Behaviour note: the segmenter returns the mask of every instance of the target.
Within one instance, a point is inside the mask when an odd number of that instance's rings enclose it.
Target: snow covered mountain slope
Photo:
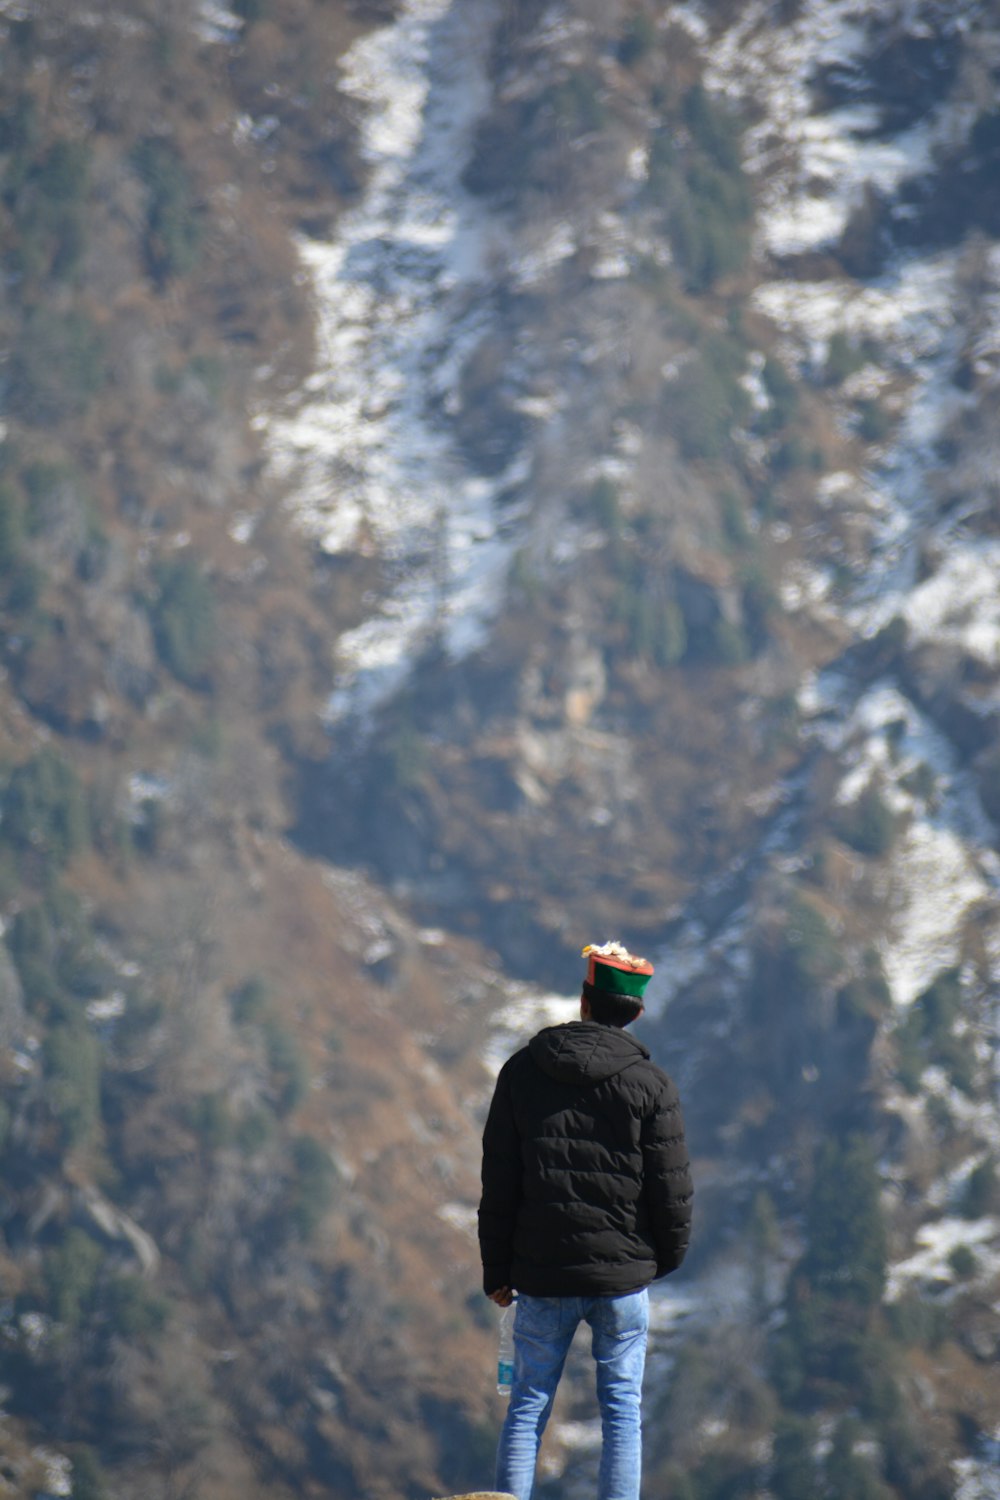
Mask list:
[[[384,558],[386,587],[371,616],[340,641],[332,714],[369,713],[410,757],[402,787],[362,778],[362,826],[332,851],[359,850],[436,920],[477,929],[530,966],[581,919],[638,920],[656,943],[655,1036],[686,1084],[707,1170],[705,1305],[726,1285],[732,1321],[755,1320],[753,1276],[734,1273],[728,1244],[764,1192],[794,1246],[823,1133],[861,1128],[875,1147],[890,1246],[884,1307],[936,1298],[961,1331],[996,1297],[1000,1246],[996,1043],[1000,942],[996,731],[999,573],[994,432],[1000,340],[1000,224],[977,188],[994,168],[1000,21],[989,4],[724,3],[596,6],[574,3],[478,11],[471,42],[454,6],[404,6],[398,24],[354,50],[347,85],[372,100],[383,87],[411,111],[390,139],[377,104],[369,114],[372,185],[331,246],[308,246],[330,353],[295,420],[271,425],[275,461],[304,460],[301,516],[329,548],[364,545]],[[490,471],[462,440],[473,396],[492,414],[522,416]],[[973,1441],[963,1459],[962,1495],[988,1494],[987,1462]],[[799,1261],[790,1253],[767,1305],[781,1320]],[[733,139],[756,206],[743,260],[744,213]],[[744,757],[718,739],[726,723],[747,726]],[[460,34],[475,57],[459,74],[451,64]],[[598,870],[623,884],[620,906],[608,901]],[[978,1354],[965,1351],[962,1378],[975,1387]],[[882,1479],[914,1495],[884,1455]],[[485,810],[494,865],[477,849]],[[416,64],[421,82],[406,93],[396,81]],[[361,83],[367,59],[380,59],[379,82]]]
[[[509,504],[502,530],[496,523],[496,501],[524,478],[525,459],[517,456],[492,476],[471,473],[456,450],[445,419],[464,363],[490,317],[491,238],[496,228],[461,186],[461,172],[487,92],[486,65],[498,14],[495,0],[473,0],[459,8],[442,0],[409,0],[392,26],[360,38],[344,58],[342,87],[361,109],[361,154],[369,171],[362,201],[339,219],[332,243],[304,240],[299,249],[315,285],[321,362],[288,418],[261,417],[277,475],[294,482],[294,506],[303,526],[330,555],[359,548],[376,552],[385,564],[387,587],[376,612],[337,642],[337,684],[330,703],[331,716],[364,715],[403,684],[414,659],[436,642],[457,659],[482,643],[489,620],[496,614],[512,549]]]
[[[583,943],[618,936],[658,965],[642,1035],[681,1083],[697,1177],[697,1236],[682,1275],[656,1288],[645,1488],[684,1500],[978,1500],[996,1490],[998,1367],[998,537],[1000,57],[996,0],[233,0],[118,1],[0,0],[0,395],[0,1035],[2,1479],[16,1495],[256,1497],[443,1494],[487,1481],[496,1422],[492,1314],[478,1289],[474,1225],[479,1121],[498,1061],[535,1024],[572,1015]],[[553,1500],[594,1492],[592,1372],[583,1358],[558,1414],[543,1481]]]

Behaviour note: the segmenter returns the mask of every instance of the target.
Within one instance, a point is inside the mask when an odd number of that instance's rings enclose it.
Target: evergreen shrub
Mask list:
[[[740,570],[740,578],[744,624],[750,654],[764,647],[771,634],[772,623],[781,611],[779,596],[759,556],[752,555],[745,560]]]
[[[739,496],[730,488],[719,493],[718,500],[723,532],[728,544],[737,550],[741,550],[749,544],[752,538],[752,532],[748,520],[745,507]]]
[[[894,1500],[893,1493],[884,1482],[873,1460],[862,1443],[864,1432],[853,1418],[844,1418],[838,1424],[834,1432],[832,1444],[823,1462],[823,1482],[822,1493],[826,1500]]]
[[[387,758],[388,787],[398,792],[412,789],[421,783],[428,769],[429,759],[427,741],[417,728],[404,714],[389,735],[386,746]]]
[[[841,331],[833,333],[830,340],[823,369],[823,382],[828,386],[839,386],[851,375],[864,366],[869,356],[865,348],[857,344]]]
[[[639,660],[654,664],[662,670],[671,667],[684,660],[688,647],[688,635],[684,616],[677,601],[671,596],[664,597],[658,589],[655,594],[642,579],[622,584],[616,597],[615,612],[625,622],[628,633],[628,647],[630,654]]]
[[[923,1413],[904,1412],[892,1422],[885,1425],[880,1433],[887,1482],[895,1487],[895,1493],[902,1496],[915,1496],[922,1500],[955,1500],[954,1475],[947,1457],[935,1440],[932,1428],[928,1430]]]
[[[225,1095],[217,1092],[201,1094],[191,1103],[190,1122],[202,1145],[212,1152],[230,1145],[234,1137],[234,1127]]]
[[[961,1199],[960,1210],[964,1217],[971,1220],[982,1218],[997,1211],[1000,1206],[1000,1187],[994,1158],[989,1155],[972,1169],[967,1179]]]
[[[74,769],[52,747],[45,747],[35,757],[16,768],[10,775],[3,798],[0,838],[19,851],[35,851],[43,857],[49,869],[58,870],[74,855],[86,848],[89,842],[89,813],[84,789]]]
[[[711,654],[720,664],[728,666],[737,666],[747,661],[751,654],[749,644],[742,628],[734,621],[721,617],[713,627],[711,638]]]
[[[769,1485],[775,1500],[802,1500],[816,1491],[818,1483],[817,1465],[815,1456],[818,1444],[818,1436],[814,1423],[809,1419],[785,1413],[776,1423],[772,1451],[772,1466]]]
[[[617,488],[611,480],[603,476],[595,482],[589,494],[589,506],[597,522],[610,538],[615,538],[620,534],[622,523],[621,513]]]
[[[697,355],[686,365],[682,377],[668,387],[665,396],[667,422],[685,458],[710,460],[720,458],[729,446],[732,428],[742,417],[746,408],[746,395],[728,361],[717,357],[709,350]]]
[[[148,1342],[154,1340],[165,1329],[170,1317],[170,1300],[137,1274],[119,1274],[110,1279],[105,1292],[104,1301],[109,1323],[114,1333],[127,1340]]]
[[[880,1315],[872,1318],[871,1323],[858,1343],[858,1368],[856,1382],[858,1410],[865,1419],[879,1426],[892,1422],[901,1414],[903,1401],[900,1380],[900,1361],[898,1351]]]
[[[79,1005],[71,1002],[70,997],[93,998],[102,993],[115,981],[115,971],[98,947],[95,933],[78,897],[66,888],[52,883],[39,901],[25,906],[15,914],[8,933],[8,946],[20,977],[29,1006],[71,1020],[79,1014]]]
[[[274,1117],[265,1108],[246,1113],[236,1124],[235,1141],[240,1151],[246,1156],[251,1157],[264,1148],[273,1137],[275,1129]]]
[[[34,536],[44,532],[54,510],[58,508],[60,494],[68,487],[76,489],[77,477],[72,466],[59,458],[47,457],[28,462],[22,470],[20,477],[29,501],[26,517],[26,523],[29,533]]]
[[[55,946],[51,928],[41,904],[36,904],[17,912],[9,927],[7,945],[18,972],[29,1008],[34,1009],[55,1004],[59,997],[59,987],[54,974]]]
[[[879,1304],[885,1283],[887,1256],[885,1224],[881,1208],[881,1189],[872,1148],[864,1138],[856,1135],[843,1142],[829,1138],[820,1145],[806,1211],[807,1248],[798,1270],[817,1294],[836,1300],[849,1300],[865,1308]]]
[[[942,973],[911,1005],[896,1029],[897,1057],[897,1072],[901,1082],[911,1092],[917,1092],[923,1070],[933,1064],[942,1067],[952,1083],[965,1093],[972,1093],[977,1069],[971,1038],[956,1031],[955,1024],[961,1015],[962,993],[958,968],[952,968]]]
[[[24,511],[23,500],[15,487],[8,481],[0,481],[0,578],[8,578],[20,564],[24,531]]]
[[[656,42],[656,25],[652,18],[644,12],[639,12],[630,18],[618,46],[617,53],[619,61],[626,67],[632,67],[652,52]]]
[[[877,443],[883,442],[888,436],[892,425],[892,418],[881,403],[871,397],[858,402],[858,430],[861,436],[866,442]]]
[[[264,1033],[269,1065],[277,1087],[277,1105],[280,1115],[288,1114],[302,1102],[308,1090],[309,1078],[306,1060],[295,1035],[272,1016],[265,1024]]]
[[[533,603],[540,595],[542,586],[535,560],[529,548],[520,548],[514,553],[509,569],[508,584],[511,595],[527,604]]]
[[[144,797],[136,810],[136,820],[132,828],[132,838],[134,846],[138,851],[153,858],[161,851],[167,824],[167,809],[164,797]]]
[[[762,1188],[755,1195],[751,1206],[747,1228],[747,1242],[749,1255],[751,1296],[758,1312],[763,1313],[766,1307],[768,1286],[768,1270],[774,1263],[781,1246],[781,1228],[780,1221],[772,1196]]]
[[[41,124],[39,108],[36,99],[26,92],[17,97],[9,111],[0,112],[0,152],[6,157],[2,181],[3,197],[9,209],[15,206],[18,193],[31,170],[41,138]]]
[[[9,367],[8,399],[11,410],[25,423],[37,427],[53,427],[84,412],[108,380],[103,341],[91,318],[79,307],[63,312],[53,305],[45,304],[35,308],[26,316],[11,355]]]
[[[65,886],[53,884],[46,891],[43,898],[43,910],[53,935],[55,960],[54,972],[61,986],[74,995],[86,998],[94,998],[103,993],[114,983],[116,976],[114,967],[101,951],[91,920],[77,894]]]
[[[72,1227],[59,1245],[49,1249],[45,1256],[44,1267],[48,1307],[53,1318],[72,1330],[77,1328],[93,1300],[103,1256],[100,1248],[93,1238],[80,1228]]]
[[[134,151],[133,161],[148,190],[147,223],[145,242],[147,261],[151,274],[159,282],[188,274],[196,264],[202,239],[202,226],[188,172],[175,144],[161,137],[150,137],[140,143]]]
[[[87,524],[86,537],[76,559],[76,574],[79,580],[86,584],[96,583],[104,576],[110,551],[110,544],[107,534],[98,522],[92,519]]]
[[[828,923],[813,902],[794,895],[789,904],[785,935],[785,956],[790,978],[795,989],[807,990],[826,983],[836,975],[841,965],[840,947]]]
[[[83,1024],[61,1022],[49,1027],[43,1049],[48,1100],[54,1116],[60,1122],[63,1146],[69,1150],[88,1142],[96,1130],[100,1117],[101,1056],[96,1039]]]
[[[873,857],[883,856],[891,849],[897,832],[897,819],[886,803],[879,787],[872,781],[855,801],[838,810],[835,821],[837,834],[860,854]]]
[[[266,1017],[272,997],[271,989],[266,980],[259,976],[251,976],[229,998],[234,1019],[241,1024],[253,1024],[261,1021]]]
[[[683,119],[696,145],[722,170],[735,174],[741,174],[741,132],[737,119],[724,101],[712,96],[702,85],[696,84],[686,94],[683,105]]]
[[[301,1238],[310,1239],[333,1203],[336,1172],[328,1152],[311,1136],[301,1135],[292,1140],[292,1156],[294,1175],[290,1215],[295,1228]]]
[[[38,622],[33,617],[45,584],[45,571],[31,558],[23,558],[7,583],[3,602],[7,610],[17,618],[23,640],[32,637],[37,630]]]
[[[960,1280],[968,1280],[975,1274],[978,1268],[978,1260],[972,1248],[964,1243],[953,1247],[948,1256],[948,1263],[954,1275]]]
[[[906,791],[916,798],[928,804],[934,803],[938,789],[938,778],[932,767],[926,761],[921,761],[901,778],[901,784]]]
[[[784,428],[794,419],[799,407],[799,392],[796,384],[781,361],[769,354],[764,361],[761,377],[769,398],[769,406],[761,415],[757,426],[763,434],[777,432]]]
[[[70,1500],[112,1500],[102,1469],[92,1450],[88,1448],[81,1448],[75,1452],[72,1463],[72,1486]]]
[[[161,659],[180,681],[191,687],[202,689],[208,686],[217,646],[216,612],[213,588],[199,566],[189,558],[180,558],[159,565],[154,574],[159,591],[152,604],[151,615],[155,643]]]
[[[685,98],[682,112],[688,138],[680,147],[677,143],[677,125],[668,121],[654,137],[650,156],[649,191],[662,206],[663,220],[689,292],[707,292],[721,277],[739,270],[746,258],[750,245],[749,227],[753,212],[752,195],[740,161],[740,128],[728,108],[697,85]]]
[[[813,1179],[806,1203],[804,1253],[789,1279],[785,1305],[785,1321],[772,1342],[772,1379],[785,1406],[823,1406],[846,1399],[874,1419],[887,1420],[896,1415],[898,1403],[891,1348],[880,1331],[880,1306],[887,1272],[887,1240],[874,1154],[863,1136],[829,1137],[822,1142],[815,1158]]]
[[[598,76],[584,69],[575,69],[567,78],[556,84],[543,96],[542,107],[551,108],[557,130],[573,139],[599,131],[606,122],[607,114],[602,95],[602,84]]]
[[[90,147],[84,141],[56,140],[26,174],[15,208],[17,232],[13,262],[15,268],[28,280],[65,279],[78,265],[86,241],[86,216]]]
[[[916,1292],[909,1292],[892,1303],[886,1309],[888,1326],[892,1335],[903,1345],[924,1347],[934,1351],[947,1336],[949,1323],[947,1309]]]

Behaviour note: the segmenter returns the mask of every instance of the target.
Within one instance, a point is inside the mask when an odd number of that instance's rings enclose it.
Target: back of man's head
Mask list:
[[[642,1000],[638,997],[611,991],[603,990],[584,980],[582,988],[582,998],[586,1001],[590,1019],[601,1024],[623,1028],[635,1021],[643,1013],[644,1007]]]
[[[581,1001],[583,1018],[622,1029],[637,1019],[644,1012],[643,997],[646,986],[654,971],[653,966],[648,960],[634,956],[618,940],[609,940],[600,946],[589,944],[583,949],[583,956],[588,958],[588,971],[583,983]]]

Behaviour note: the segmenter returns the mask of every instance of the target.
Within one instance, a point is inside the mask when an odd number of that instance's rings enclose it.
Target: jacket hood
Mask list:
[[[593,1022],[572,1022],[546,1028],[537,1034],[528,1045],[530,1057],[547,1075],[561,1082],[572,1083],[598,1083],[649,1057],[649,1051],[643,1044],[620,1029]]]

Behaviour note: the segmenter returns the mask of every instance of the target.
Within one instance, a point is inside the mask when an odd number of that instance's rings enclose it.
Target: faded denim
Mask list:
[[[496,1488],[521,1500],[531,1500],[539,1444],[550,1416],[557,1387],[576,1328],[582,1320],[590,1326],[602,1427],[602,1445],[597,1500],[639,1500],[641,1468],[641,1393],[648,1329],[648,1293],[643,1290],[619,1296],[567,1297],[519,1296],[514,1329],[514,1372],[512,1390],[497,1453]]]

